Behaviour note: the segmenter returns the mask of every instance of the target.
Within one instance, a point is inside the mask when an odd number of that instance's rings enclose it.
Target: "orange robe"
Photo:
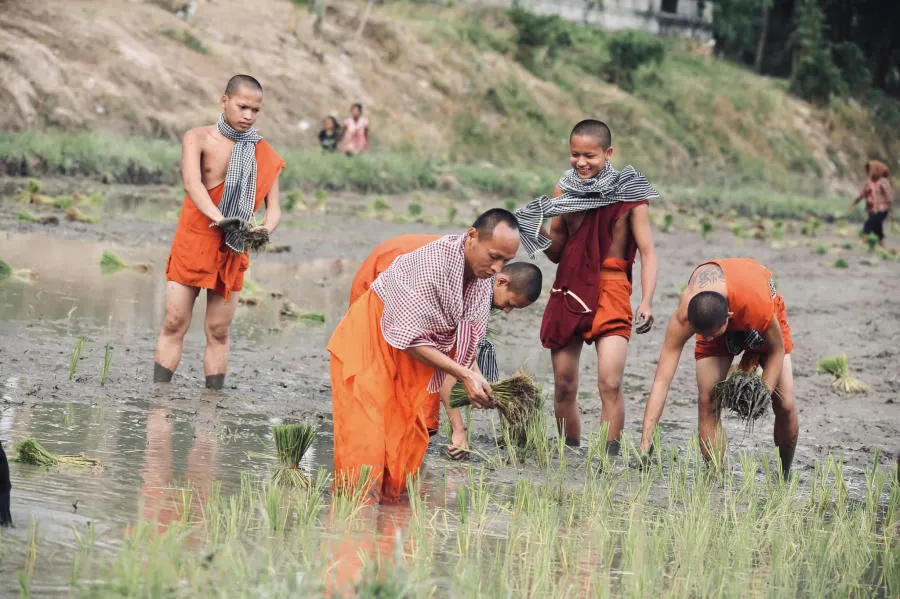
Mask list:
[[[366,292],[378,276],[387,269],[396,258],[400,255],[412,252],[427,244],[440,239],[441,235],[409,234],[389,239],[375,248],[360,266],[353,280],[350,295],[350,301],[351,305]],[[440,394],[430,394],[424,410],[424,416],[428,432],[439,430],[440,401]]]
[[[334,427],[334,467],[336,488],[353,485],[359,478],[361,464],[371,466],[369,500],[395,502],[406,492],[406,476],[415,474],[423,461],[430,437],[422,413],[429,396],[427,389],[435,370],[389,345],[383,336],[380,325],[384,311],[384,302],[370,289],[354,302],[329,341]]]
[[[722,269],[725,278],[729,311],[733,313],[725,332],[743,332],[753,330],[763,336],[773,317],[777,318],[781,329],[786,354],[791,354],[793,345],[790,327],[787,321],[786,308],[783,298],[777,293],[772,272],[751,258],[729,258],[711,261],[705,264],[716,264]],[[726,334],[707,341],[697,334],[695,352],[695,360],[711,357],[728,357],[732,355],[727,346]],[[764,354],[768,350],[767,343],[746,351],[752,354]]]
[[[237,253],[225,245],[222,233],[218,228],[209,226],[211,221],[200,211],[186,193],[166,269],[167,280],[176,282],[186,286],[206,289],[216,292],[227,300],[232,292],[242,290],[245,270],[250,266],[247,252]],[[286,164],[271,145],[263,140],[256,143],[255,152],[257,163],[257,185],[254,209],[254,213],[266,197]],[[224,182],[208,191],[213,203],[218,206],[224,191]]]

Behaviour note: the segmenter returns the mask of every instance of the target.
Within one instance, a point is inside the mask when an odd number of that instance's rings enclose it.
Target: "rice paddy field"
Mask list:
[[[66,218],[67,202],[23,203],[17,199],[29,182],[7,178],[0,187],[0,279],[0,437],[10,458],[14,528],[0,530],[0,596],[113,597],[900,597],[900,486],[896,479],[900,437],[900,349],[900,263],[895,252],[869,247],[857,238],[858,220],[823,209],[815,218],[779,210],[683,201],[684,191],[653,207],[654,235],[661,261],[652,332],[632,339],[625,376],[626,428],[621,457],[605,455],[593,349],[583,352],[579,401],[587,437],[580,451],[564,447],[553,432],[551,400],[528,427],[523,449],[507,443],[497,414],[467,411],[473,455],[468,462],[453,462],[440,455],[450,436],[446,429],[432,440],[421,474],[409,484],[409,500],[398,505],[365,506],[362,492],[331,496],[331,406],[325,343],[344,311],[354,268],[377,243],[404,232],[458,232],[478,211],[524,198],[467,198],[435,192],[380,196],[321,192],[298,201],[270,242],[279,250],[255,255],[234,325],[231,362],[224,392],[202,390],[203,302],[198,303],[180,367],[171,386],[151,384],[155,340],[162,323],[165,263],[181,195],[169,186],[103,186],[69,179],[42,181],[41,195],[92,198],[74,202],[86,219]],[[693,267],[710,258],[750,254],[774,270],[796,343],[793,359],[801,435],[791,479],[782,482],[775,459],[770,411],[751,429],[725,415],[729,446],[724,462],[705,466],[696,441],[696,396],[691,341],[683,354],[651,462],[641,465],[636,449],[644,406],[668,317]],[[545,296],[529,309],[496,318],[498,356],[504,377],[524,368],[548,394],[553,387],[549,356],[539,345],[538,330]],[[77,463],[18,463],[14,445],[30,438],[51,454],[82,457]],[[272,429],[283,424],[307,424],[297,446]],[[900,232],[892,226],[887,247],[896,247]],[[548,288],[554,267],[541,257]],[[18,218],[24,207],[36,218]]]

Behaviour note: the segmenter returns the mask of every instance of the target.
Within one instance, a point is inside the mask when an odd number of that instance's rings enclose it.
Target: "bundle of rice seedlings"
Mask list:
[[[83,223],[94,224],[100,221],[100,217],[88,215],[83,212],[76,206],[72,206],[66,210],[65,215],[66,220]]]
[[[771,399],[771,395],[762,378],[754,369],[750,371],[739,369],[729,375],[725,380],[718,383],[714,389],[714,396],[720,412],[724,409],[736,414],[746,425],[747,429],[752,429],[754,422],[767,412]]]
[[[849,267],[849,264],[846,259],[845,259],[841,257],[836,260],[833,265],[834,268],[845,269]]]
[[[16,202],[30,203],[36,195],[40,194],[41,188],[41,182],[35,179],[29,179],[24,187],[15,198]]]
[[[518,373],[512,377],[491,384],[494,403],[509,428],[510,438],[517,442],[525,439],[529,424],[540,407],[542,402],[541,391],[529,375],[522,373]],[[450,407],[459,408],[470,404],[463,385],[458,383],[451,389],[450,400]]]
[[[707,220],[703,220],[701,223],[701,235],[704,240],[709,240],[711,237],[714,229],[712,221]]]
[[[48,467],[64,464],[82,466],[98,467],[101,466],[101,461],[82,455],[75,456],[67,455],[55,455],[45,449],[35,439],[28,439],[16,444],[15,448],[18,454],[17,459],[20,462],[37,466]]]
[[[277,455],[280,465],[273,473],[272,482],[277,485],[298,488],[310,489],[310,480],[299,467],[300,462],[313,443],[316,436],[316,430],[313,425],[306,423],[282,425],[273,427],[273,434]]]
[[[7,263],[0,258],[0,281],[3,281],[11,279],[27,282],[31,281],[34,277],[34,272],[30,269],[14,269]]]
[[[669,233],[672,229],[674,225],[674,215],[670,213],[666,213],[663,218],[663,223],[659,230],[665,233]]]
[[[842,354],[834,357],[821,360],[818,364],[818,370],[834,375],[835,379],[833,383],[834,388],[843,393],[867,393],[871,391],[870,387],[864,383],[850,376],[848,360],[846,355]]]
[[[17,216],[17,221],[25,223],[34,223],[38,222],[38,217],[29,211],[27,210],[21,210]]]
[[[279,312],[281,317],[294,320],[302,320],[316,324],[325,324],[325,314],[322,312],[301,312],[299,308],[292,302],[285,299]]]
[[[143,274],[149,273],[152,269],[151,265],[142,263],[136,264],[127,263],[116,255],[108,251],[104,251],[102,255],[100,263],[101,271],[103,275],[112,275],[124,269],[130,269]]]
[[[874,253],[880,244],[880,240],[876,234],[870,233],[865,239],[866,244],[868,248],[868,251]]]
[[[258,226],[249,228],[241,233],[240,236],[247,250],[256,251],[263,249],[269,242],[269,231],[264,227]]]

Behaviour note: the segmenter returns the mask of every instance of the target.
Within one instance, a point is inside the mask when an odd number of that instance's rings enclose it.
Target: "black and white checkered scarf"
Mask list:
[[[219,208],[225,218],[237,217],[248,223],[253,213],[256,195],[257,173],[257,163],[255,155],[255,145],[263,138],[254,127],[245,132],[239,132],[225,122],[224,115],[220,115],[216,125],[218,132],[235,143],[232,150],[227,170],[223,194]],[[237,232],[231,232],[225,235],[225,244],[236,252],[244,252],[244,242]]]
[[[556,198],[541,196],[516,211],[522,245],[530,257],[550,247],[552,241],[541,233],[541,227],[545,219],[560,215],[591,210],[619,202],[636,202],[660,197],[643,175],[630,166],[618,172],[608,161],[604,168],[594,177],[587,179],[580,179],[574,169],[567,170],[558,184],[563,194]]]

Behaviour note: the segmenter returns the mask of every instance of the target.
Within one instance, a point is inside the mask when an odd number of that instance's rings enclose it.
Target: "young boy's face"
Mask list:
[[[227,124],[236,130],[242,132],[248,131],[255,123],[259,115],[263,100],[261,92],[245,87],[241,87],[231,96],[223,95],[221,99],[222,108]]]
[[[607,161],[612,157],[614,147],[604,148],[597,139],[591,136],[572,136],[570,140],[570,164],[576,172],[579,178],[586,179],[594,177],[603,169]]]

